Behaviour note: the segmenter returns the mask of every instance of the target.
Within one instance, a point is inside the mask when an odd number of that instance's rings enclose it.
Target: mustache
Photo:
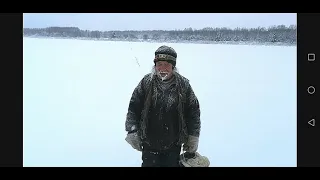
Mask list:
[[[156,71],[156,67],[153,65],[150,70],[150,77],[153,77],[153,75],[159,75],[157,69]],[[172,72],[170,73],[172,74],[179,73],[179,71],[177,67],[175,66]]]

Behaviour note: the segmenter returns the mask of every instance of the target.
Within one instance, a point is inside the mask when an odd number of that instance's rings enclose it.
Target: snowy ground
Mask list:
[[[129,101],[133,90],[144,74],[149,72],[153,63],[154,51],[163,43],[120,42],[50,39],[24,38],[23,82],[24,142],[24,166],[141,166],[141,154],[126,143],[124,139],[126,134],[124,124]],[[189,79],[201,104],[201,112],[202,128],[199,147],[199,152],[210,158],[212,167],[247,166],[296,166],[296,60],[296,46],[264,46],[242,45],[182,44],[173,43],[168,45],[176,49],[178,54],[177,65],[180,73]]]

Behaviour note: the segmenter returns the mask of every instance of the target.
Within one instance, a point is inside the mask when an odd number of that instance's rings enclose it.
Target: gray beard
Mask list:
[[[155,66],[152,66],[151,72],[151,76],[150,77],[151,79],[154,75],[158,75],[156,76],[158,77],[162,80],[165,81],[168,79],[164,79],[159,75],[158,74],[155,68]],[[178,67],[174,67],[173,71],[172,72],[171,77],[169,79],[173,76],[176,75],[174,74],[179,72],[177,68]]]
[[[167,90],[174,82],[174,76],[173,74],[168,78],[170,79],[164,80],[163,80],[159,78],[157,78],[157,83],[161,89],[163,91]]]

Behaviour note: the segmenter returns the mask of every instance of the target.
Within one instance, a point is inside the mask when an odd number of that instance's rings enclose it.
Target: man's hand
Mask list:
[[[198,147],[199,137],[189,135],[188,140],[188,142],[187,143],[183,145],[183,150],[190,153],[195,153],[197,151]]]
[[[134,132],[132,133],[128,133],[125,139],[133,148],[139,151],[142,151],[141,142],[140,138],[137,133],[138,132]]]

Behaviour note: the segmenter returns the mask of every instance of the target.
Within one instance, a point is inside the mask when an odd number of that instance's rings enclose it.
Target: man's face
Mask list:
[[[173,68],[172,64],[165,61],[160,61],[156,62],[156,70],[159,77],[163,80],[168,79],[172,74]]]

